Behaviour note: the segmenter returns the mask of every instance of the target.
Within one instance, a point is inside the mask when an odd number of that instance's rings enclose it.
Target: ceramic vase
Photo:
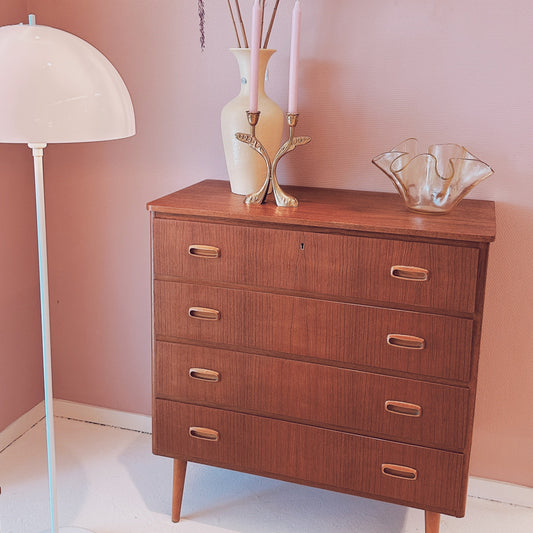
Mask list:
[[[262,157],[248,145],[237,140],[234,134],[238,132],[250,133],[250,126],[248,122],[246,112],[249,108],[250,49],[246,48],[234,48],[230,51],[236,56],[240,74],[240,93],[223,107],[221,114],[221,122],[222,136],[227,168],[232,193],[245,195],[253,193],[260,189],[266,177],[266,164]],[[275,50],[269,49],[260,49],[259,56],[258,108],[261,114],[256,130],[256,136],[265,147],[272,161],[281,144],[285,117],[281,108],[266,95],[264,85],[266,71],[268,62]]]

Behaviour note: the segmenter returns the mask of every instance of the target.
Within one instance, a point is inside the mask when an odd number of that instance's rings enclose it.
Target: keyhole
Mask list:
[[[305,246],[305,245],[304,243],[300,243],[300,250],[304,250]]]

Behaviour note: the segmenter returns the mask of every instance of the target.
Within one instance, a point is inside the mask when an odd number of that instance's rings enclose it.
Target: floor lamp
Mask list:
[[[50,143],[71,143],[108,140],[128,137],[135,134],[135,123],[132,102],[125,84],[111,63],[96,49],[78,37],[58,29],[35,24],[35,17],[30,15],[28,24],[0,27],[0,143],[26,143],[32,151],[34,163],[39,265],[45,407],[51,524],[51,533],[81,533],[89,530],[74,527],[58,528],[57,517],[55,447],[53,412],[47,256],[43,176],[43,149]]]

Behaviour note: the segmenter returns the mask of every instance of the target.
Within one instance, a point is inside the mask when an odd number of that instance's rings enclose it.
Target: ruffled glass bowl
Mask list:
[[[430,146],[426,153],[418,153],[418,141],[411,137],[389,151],[377,156],[371,161],[392,180],[409,209],[414,211],[435,214],[443,214],[448,212],[468,194],[473,187],[491,175],[493,171],[491,167],[474,156],[463,147],[455,144],[438,144]]]

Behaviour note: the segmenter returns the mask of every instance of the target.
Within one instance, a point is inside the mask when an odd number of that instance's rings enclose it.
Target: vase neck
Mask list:
[[[236,57],[238,64],[241,84],[240,87],[240,94],[241,96],[249,94],[250,62],[250,48],[232,48],[231,51]],[[265,84],[265,77],[268,61],[275,51],[272,49],[260,49],[259,52],[258,79],[258,94],[264,94]]]

